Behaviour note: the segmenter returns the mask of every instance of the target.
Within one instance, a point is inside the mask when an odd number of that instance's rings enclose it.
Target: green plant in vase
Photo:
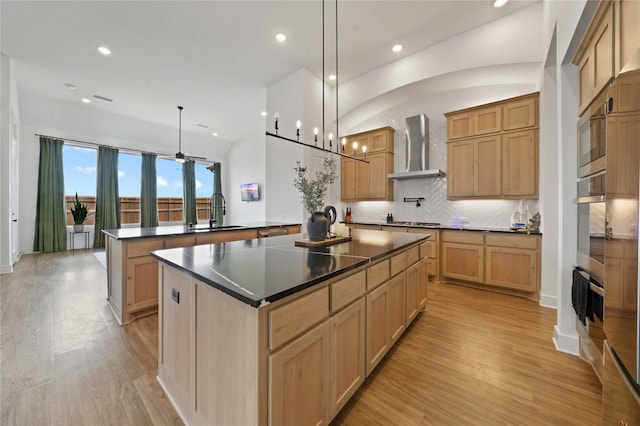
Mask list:
[[[307,232],[309,241],[321,241],[325,239],[328,232],[329,222],[322,210],[328,186],[335,182],[337,176],[335,159],[329,158],[324,160],[323,170],[316,172],[315,178],[307,178],[307,167],[302,167],[299,161],[294,169],[295,172],[294,183],[295,188],[299,190],[302,196],[302,203],[305,208],[310,214],[307,224]]]
[[[79,200],[77,191],[75,195],[75,199],[73,202],[73,206],[70,210],[74,220],[74,232],[83,232],[84,222],[89,214],[86,204],[81,204]]]

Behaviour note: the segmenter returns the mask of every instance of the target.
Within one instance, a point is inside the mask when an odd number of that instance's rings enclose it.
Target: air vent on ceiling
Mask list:
[[[102,96],[94,94],[93,96],[94,98],[102,100],[108,102],[112,102],[113,100],[109,98]]]
[[[197,124],[198,127],[207,128],[208,128],[208,126],[203,124]]]

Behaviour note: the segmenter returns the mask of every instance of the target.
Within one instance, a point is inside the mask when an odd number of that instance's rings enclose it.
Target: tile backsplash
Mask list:
[[[396,180],[394,184],[394,201],[341,203],[343,219],[346,205],[351,206],[353,219],[365,221],[384,221],[388,213],[392,213],[395,220],[412,221],[437,222],[445,225],[479,227],[509,227],[512,213],[518,210],[520,200],[473,200],[451,201],[447,200],[447,178],[447,177]],[[501,85],[472,88],[436,94],[391,108],[368,119],[349,130],[349,134],[390,125],[395,129],[394,161],[395,171],[402,171],[405,160],[404,137],[406,117],[424,113],[429,117],[429,169],[443,169],[446,173],[446,119],[443,113],[534,92],[536,88],[529,85]],[[532,215],[538,211],[538,200],[526,200],[524,204]],[[416,207],[416,202],[403,202],[404,197],[424,197],[420,207]],[[542,228],[545,221],[542,217]]]

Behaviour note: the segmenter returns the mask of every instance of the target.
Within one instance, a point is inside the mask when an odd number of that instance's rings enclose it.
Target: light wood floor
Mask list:
[[[395,425],[600,425],[601,394],[599,382],[588,365],[575,357],[555,351],[551,338],[557,312],[527,300],[456,286],[434,285],[429,288],[428,312],[422,313],[335,420],[334,424],[355,425],[372,424]],[[143,318],[121,328],[114,319],[106,304],[106,272],[90,251],[79,250],[73,253],[25,255],[16,266],[14,273],[0,276],[0,371],[1,425],[109,425],[182,424],[155,379],[157,372],[157,315]]]

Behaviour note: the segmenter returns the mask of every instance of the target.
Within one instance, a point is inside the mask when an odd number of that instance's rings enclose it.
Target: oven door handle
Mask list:
[[[604,298],[605,297],[605,293],[604,288],[598,286],[591,282],[589,285],[590,290],[594,292],[600,296]]]

